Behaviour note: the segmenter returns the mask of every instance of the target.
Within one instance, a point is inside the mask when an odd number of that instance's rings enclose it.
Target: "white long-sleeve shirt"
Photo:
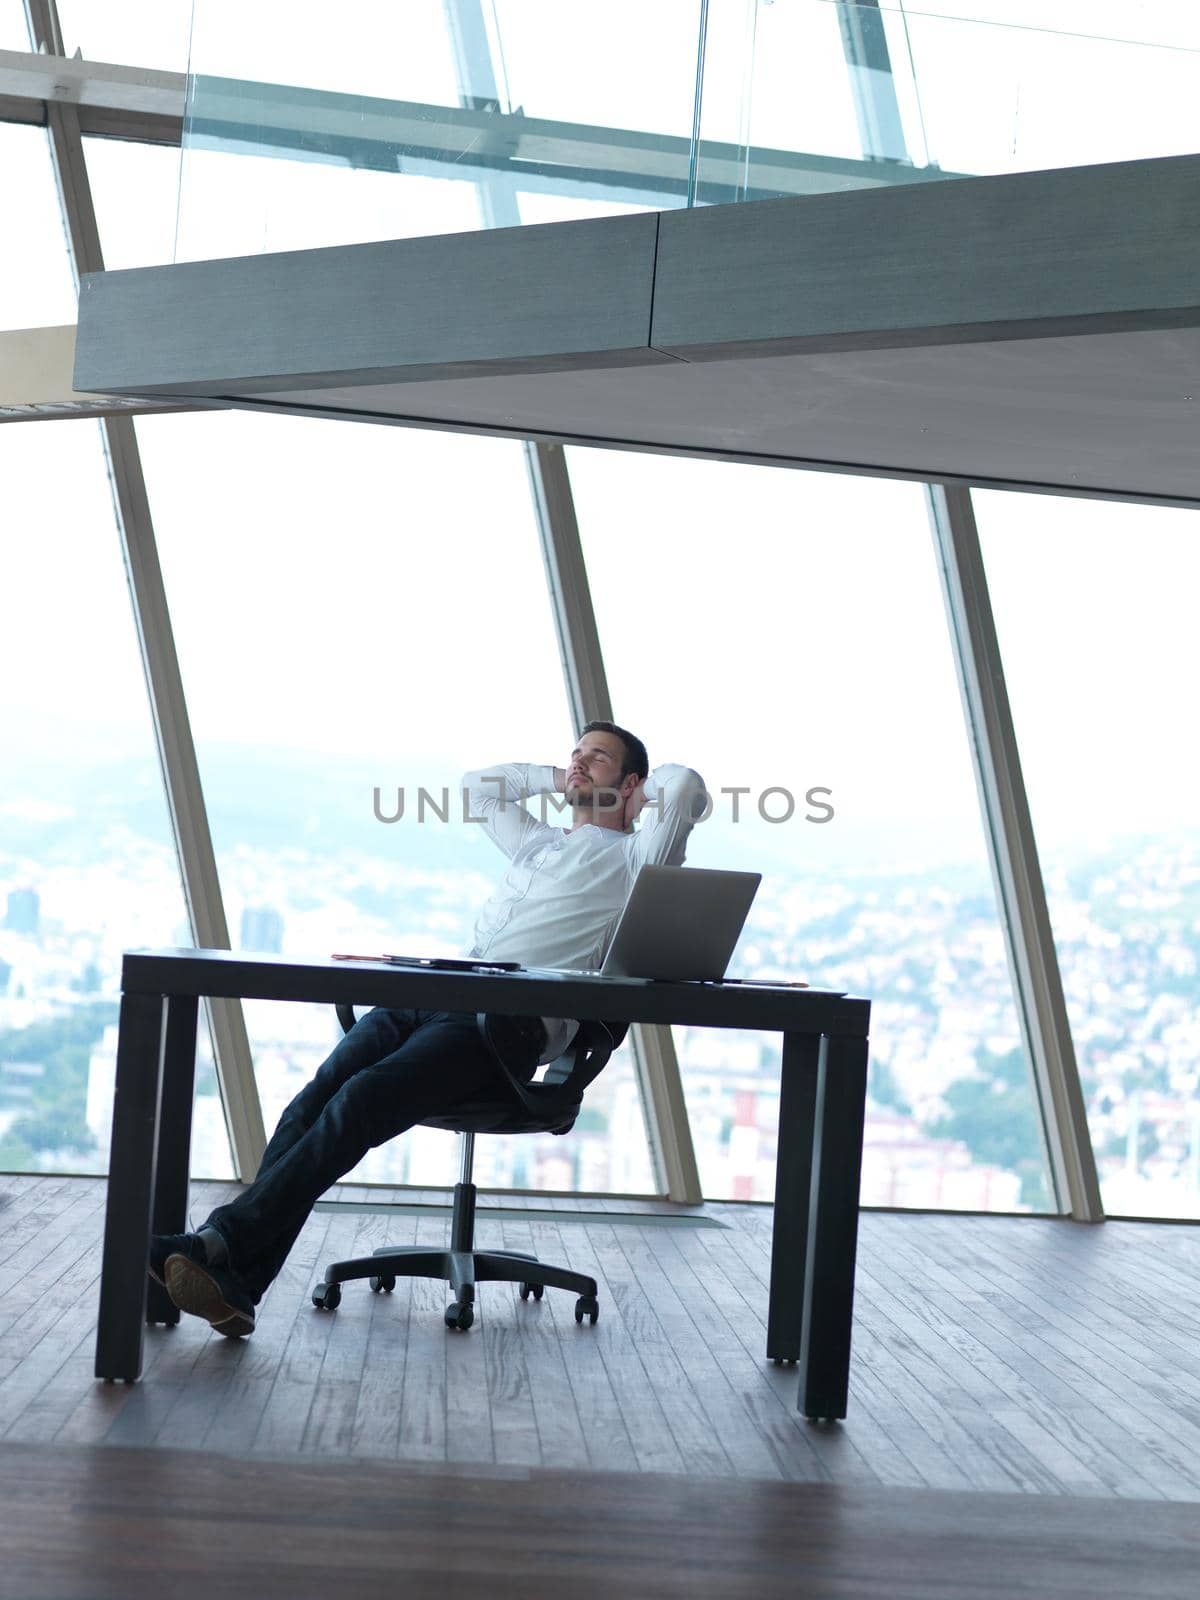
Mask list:
[[[554,767],[509,763],[466,774],[462,782],[471,818],[480,818],[489,835],[511,860],[501,885],[485,904],[476,923],[475,940],[467,955],[545,967],[599,969],[637,874],[645,864],[681,865],[693,822],[704,813],[709,799],[699,774],[678,764],[658,766],[644,781],[645,802],[636,831],[624,832],[588,823],[572,830],[542,821],[537,806],[527,809],[518,803],[522,799],[556,792]],[[573,1019],[543,1018],[548,1038],[540,1062],[553,1061],[565,1051],[578,1027]]]

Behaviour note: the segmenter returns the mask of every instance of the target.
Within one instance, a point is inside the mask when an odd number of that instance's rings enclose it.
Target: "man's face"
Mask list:
[[[612,809],[622,801],[621,769],[624,753],[623,743],[619,737],[609,733],[598,731],[584,734],[568,761],[565,796],[572,805],[591,805],[598,809]]]

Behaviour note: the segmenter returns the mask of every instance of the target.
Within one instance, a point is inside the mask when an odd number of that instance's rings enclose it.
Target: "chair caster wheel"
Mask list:
[[[539,1283],[522,1282],[519,1287],[520,1296],[523,1301],[528,1299],[532,1295],[536,1302],[543,1298],[545,1286]]]
[[[395,1276],[390,1274],[379,1274],[371,1277],[369,1281],[370,1289],[375,1293],[390,1293],[394,1291],[396,1283]]]
[[[315,1288],[312,1293],[312,1303],[318,1309],[332,1311],[338,1308],[341,1298],[341,1289],[339,1283],[327,1284],[322,1283]]]
[[[599,1307],[597,1298],[592,1296],[582,1296],[577,1300],[574,1310],[576,1324],[581,1324],[586,1314],[592,1326],[596,1323],[599,1313]]]
[[[448,1328],[466,1331],[472,1326],[474,1319],[474,1311],[472,1305],[453,1302],[446,1309],[444,1316],[445,1323]]]

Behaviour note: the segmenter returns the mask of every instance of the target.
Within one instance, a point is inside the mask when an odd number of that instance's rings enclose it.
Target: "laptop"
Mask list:
[[[652,865],[641,867],[625,905],[600,972],[604,975],[664,980],[722,980],[761,881],[760,873]]]

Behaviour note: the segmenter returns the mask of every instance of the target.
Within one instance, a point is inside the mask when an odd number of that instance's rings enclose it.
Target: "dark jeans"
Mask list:
[[[317,1199],[368,1152],[430,1116],[450,1114],[457,1105],[483,1095],[517,1098],[477,1030],[475,1014],[377,1008],[362,1017],[341,1040],[313,1078],[285,1110],[268,1145],[254,1182],[230,1204],[216,1208],[207,1222],[223,1236],[229,1250],[229,1269],[238,1284],[257,1302],[278,1273]],[[531,1079],[546,1038],[540,1018],[493,1018],[493,1033],[514,1076]]]

